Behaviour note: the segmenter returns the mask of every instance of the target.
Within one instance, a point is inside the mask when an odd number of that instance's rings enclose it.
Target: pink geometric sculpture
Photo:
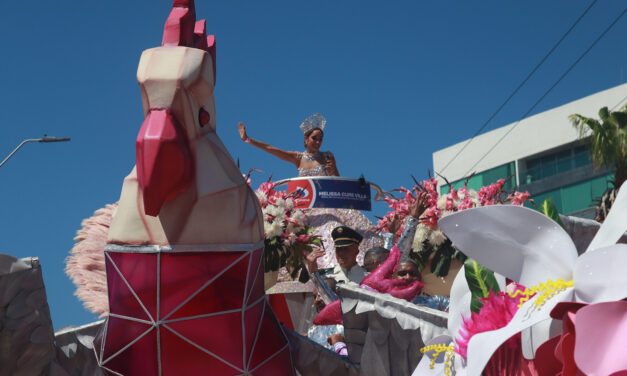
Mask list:
[[[265,296],[263,285],[263,223],[259,203],[216,133],[213,89],[215,81],[215,38],[205,36],[205,20],[196,22],[193,1],[175,0],[173,8],[166,22],[162,46],[144,51],[137,72],[146,116],[136,142],[136,166],[124,181],[120,201],[110,227],[105,255],[110,313],[101,333],[95,338],[94,347],[99,364],[108,373],[118,375],[293,375],[293,368],[288,342]]]

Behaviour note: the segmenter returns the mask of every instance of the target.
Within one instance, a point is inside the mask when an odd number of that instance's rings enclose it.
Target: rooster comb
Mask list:
[[[215,79],[216,53],[215,35],[206,36],[206,20],[202,20],[196,21],[194,0],[173,0],[173,4],[172,9],[165,23],[162,42],[162,46],[183,46],[197,48],[206,51],[212,56],[214,71],[214,81]]]

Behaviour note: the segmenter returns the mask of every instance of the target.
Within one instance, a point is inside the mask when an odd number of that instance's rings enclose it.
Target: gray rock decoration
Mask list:
[[[96,334],[104,322],[104,319],[96,322],[76,327],[75,326],[67,327],[55,332],[56,352],[56,359],[51,366],[49,376],[100,376],[104,374],[97,363],[93,346],[93,340]]]
[[[560,214],[560,219],[564,225],[565,229],[571,237],[577,249],[579,255],[585,252],[585,251],[598,231],[601,225],[600,223],[591,219],[582,218],[570,216],[565,216]],[[617,241],[619,243],[627,244],[627,232]]]
[[[28,258],[20,259],[7,255],[0,255],[0,376],[26,376],[47,375],[50,364],[55,357],[54,334],[40,265],[38,258]]]

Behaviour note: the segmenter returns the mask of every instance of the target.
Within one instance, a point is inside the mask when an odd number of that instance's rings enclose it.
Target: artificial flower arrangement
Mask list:
[[[447,335],[435,337],[420,351],[426,355],[415,370],[413,375],[508,375],[517,376],[594,374],[599,375],[619,375],[627,371],[627,360],[624,355],[627,332],[627,278],[623,267],[627,261],[627,245],[615,244],[627,228],[627,183],[619,191],[614,207],[583,254],[578,252],[570,236],[564,229],[554,204],[545,200],[539,212],[515,206],[494,206],[454,214],[439,222],[440,227],[470,258],[465,264],[466,271],[457,275],[452,287]],[[562,333],[554,333],[561,325]]]
[[[261,184],[255,192],[263,211],[265,240],[264,255],[264,272],[276,271],[285,266],[290,273],[292,279],[299,278],[299,282],[307,282],[309,276],[303,261],[305,253],[311,252],[314,247],[322,245],[320,239],[313,235],[313,228],[305,223],[306,217],[302,211],[294,208],[293,194],[289,194],[285,191],[276,190],[276,185],[269,180]]]
[[[455,212],[476,207],[508,203],[515,205],[522,205],[527,201],[532,202],[527,192],[513,192],[509,194],[502,189],[509,179],[499,179],[496,183],[483,187],[476,191],[467,187],[468,178],[462,188],[456,190],[449,184],[450,192],[439,196],[437,189],[438,181],[431,176],[429,179],[419,182],[414,179],[415,185],[412,190],[402,187],[395,190],[402,193],[403,197],[397,198],[389,194],[384,198],[391,210],[378,222],[377,229],[390,232],[389,226],[396,216],[405,223],[409,213],[409,207],[416,199],[416,192],[422,192],[427,196],[426,209],[417,227],[410,256],[423,268],[432,254],[431,267],[431,272],[441,277],[447,276],[452,258],[464,263],[467,258],[464,254],[455,249],[450,241],[438,227],[438,220]],[[396,232],[395,236],[400,236],[404,228],[404,224]]]

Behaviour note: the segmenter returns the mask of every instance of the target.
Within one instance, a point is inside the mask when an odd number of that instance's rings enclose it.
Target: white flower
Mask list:
[[[255,193],[260,202],[264,203],[267,199],[267,195],[261,191],[255,191]]]
[[[276,218],[282,218],[283,216],[283,210],[280,208],[274,205],[269,204],[265,209],[263,213],[268,214]]]
[[[283,210],[284,210],[285,206],[285,200],[281,198],[279,198],[275,200],[275,204],[274,205],[279,208]]]
[[[264,221],[264,229],[265,237],[267,238],[271,238],[270,234],[271,230],[271,226],[272,224],[266,221]]]
[[[290,210],[290,211],[294,209],[294,202],[292,198],[289,198],[285,200],[285,206],[286,210]]]
[[[415,237],[412,246],[412,251],[416,253],[418,253],[422,251],[424,246],[424,243],[420,241],[417,241]]]
[[[440,196],[437,201],[437,208],[441,210],[447,209],[446,208],[447,202],[449,195],[442,195],[444,196]]]
[[[438,246],[445,242],[446,238],[446,237],[443,232],[438,229],[431,231],[429,235],[429,241],[432,245],[437,246]]]
[[[304,226],[304,220],[305,218],[303,212],[300,210],[296,210],[292,213],[291,217],[292,219],[300,224],[300,226]]]
[[[523,303],[507,325],[499,329],[475,334],[468,344],[468,360],[464,375],[480,375],[492,355],[500,345],[517,333],[522,332],[522,354],[529,359],[533,358],[538,347],[550,337],[552,320],[550,314],[553,308],[560,302],[569,301],[591,304],[621,300],[627,297],[627,275],[624,271],[624,266],[627,262],[627,245],[614,243],[623,235],[627,225],[627,182],[620,189],[610,212],[585,252],[579,255],[571,238],[560,226],[547,217],[535,211],[524,207],[508,205],[488,206],[466,211],[460,211],[440,221],[440,226],[462,252],[493,271],[530,288],[530,292],[535,294]],[[460,317],[467,304],[458,304],[461,300],[453,296],[470,295],[468,287],[460,290],[463,294],[454,294],[452,287],[449,316],[449,330],[453,336],[458,332],[460,325],[450,325],[452,318]]]
[[[271,224],[267,224],[269,225],[267,227],[264,223],[264,229],[266,233],[266,238],[270,239],[271,238],[281,235],[283,231],[282,227],[279,221],[275,221]]]
[[[429,234],[430,230],[427,226],[422,223],[420,223],[417,227],[416,232],[414,238],[414,244],[424,242],[427,238]]]

